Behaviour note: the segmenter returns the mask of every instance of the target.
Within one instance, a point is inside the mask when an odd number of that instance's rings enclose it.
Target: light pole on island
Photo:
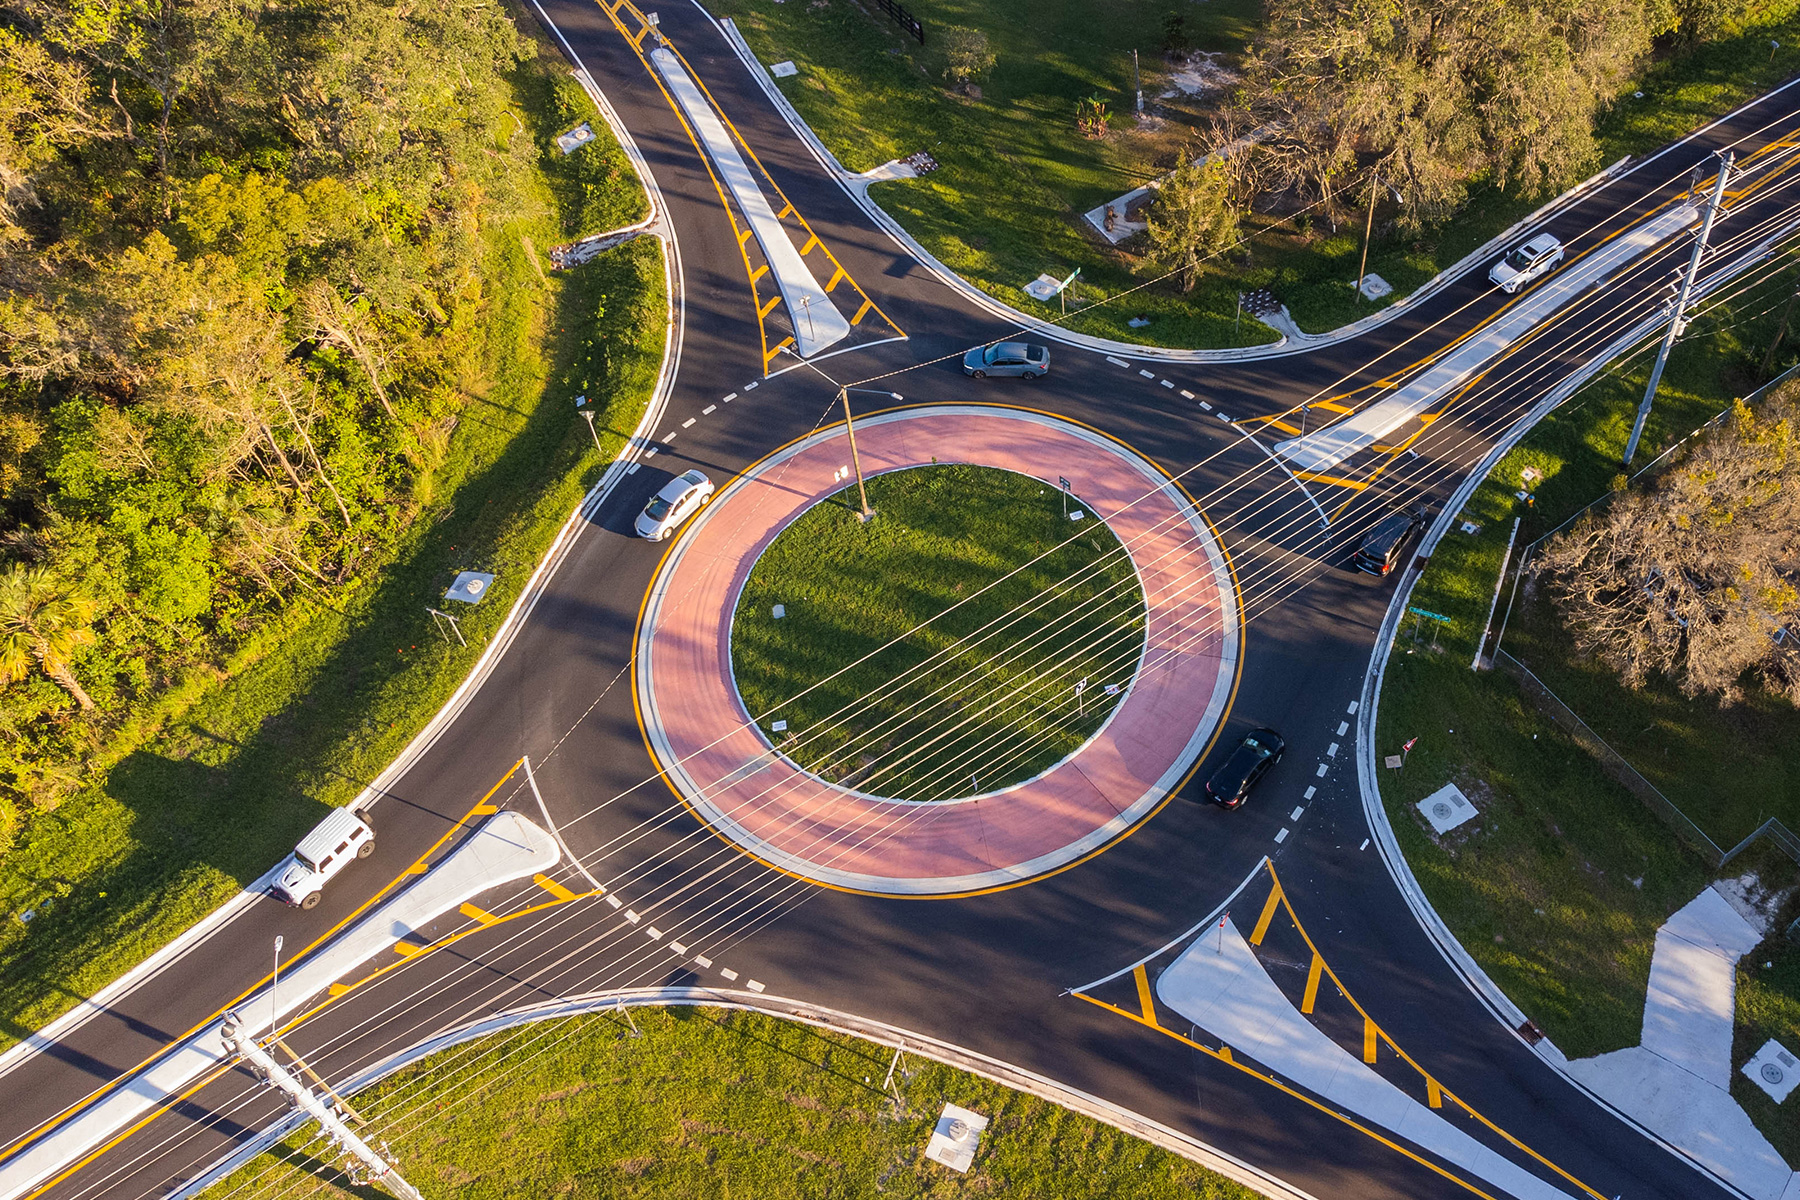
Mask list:
[[[801,357],[793,348],[784,346],[783,352],[791,355],[832,384],[837,388],[838,398],[842,405],[853,466],[858,487],[860,508],[859,519],[865,523],[873,517],[874,513],[867,500],[866,487],[855,437],[853,418],[848,396],[852,391],[887,396],[896,401],[904,401],[904,396],[899,393],[878,389],[851,387],[838,382],[814,364]]]

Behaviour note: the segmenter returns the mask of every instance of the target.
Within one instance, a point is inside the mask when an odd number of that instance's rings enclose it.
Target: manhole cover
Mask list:
[[[1782,1083],[1784,1078],[1784,1073],[1780,1067],[1773,1063],[1764,1063],[1759,1070],[1763,1080],[1772,1085],[1778,1085]]]
[[[1434,805],[1432,811],[1434,816],[1440,820],[1448,819],[1454,811],[1449,803],[1440,801]]]
[[[966,1139],[971,1132],[966,1122],[960,1119],[952,1119],[944,1135],[954,1142],[960,1142]],[[1772,1069],[1772,1067],[1765,1067],[1765,1071]]]

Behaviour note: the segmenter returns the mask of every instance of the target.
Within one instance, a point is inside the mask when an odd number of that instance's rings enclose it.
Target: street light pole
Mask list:
[[[860,520],[867,523],[874,515],[868,503],[864,477],[861,470],[848,394],[850,389],[839,386],[839,397],[843,407],[850,450],[859,490],[860,509]]]
[[[1366,266],[1370,240],[1372,233],[1372,220],[1375,203],[1379,193],[1380,177],[1371,175],[1370,196],[1365,227],[1365,232],[1358,278],[1356,286],[1356,304],[1361,305],[1363,283],[1366,278]]]
[[[887,396],[897,402],[905,400],[902,394],[879,389],[852,387],[839,383],[816,365],[798,354],[792,347],[784,346],[782,351],[796,357],[805,365],[832,384],[837,390],[843,409],[848,439],[859,491],[860,507],[859,519],[865,523],[873,517],[874,513],[867,500],[865,480],[860,465],[860,459],[855,438],[853,419],[848,397],[849,393],[855,391]]]
[[[1720,165],[1711,195],[1706,205],[1701,226],[1682,280],[1668,327],[1660,345],[1644,397],[1638,409],[1622,460],[1622,465],[1630,466],[1657,392],[1669,352],[1684,326],[1683,318],[1716,215],[1722,205],[1723,195],[1734,160],[1734,152],[1727,150],[1720,155]]]

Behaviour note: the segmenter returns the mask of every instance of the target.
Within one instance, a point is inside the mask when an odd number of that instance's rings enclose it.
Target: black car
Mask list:
[[[1424,525],[1424,510],[1396,511],[1383,518],[1366,534],[1353,557],[1353,564],[1363,571],[1379,576],[1386,576],[1400,563],[1414,536]]]
[[[1236,808],[1243,803],[1254,786],[1281,758],[1285,749],[1284,740],[1273,730],[1259,729],[1247,734],[1205,785],[1208,798],[1227,808]]]

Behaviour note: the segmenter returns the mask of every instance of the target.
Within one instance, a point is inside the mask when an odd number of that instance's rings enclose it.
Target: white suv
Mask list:
[[[1555,269],[1564,259],[1565,249],[1557,238],[1547,233],[1540,233],[1515,249],[1491,267],[1489,279],[1507,294],[1512,294]]]
[[[280,869],[271,890],[273,895],[287,904],[309,910],[319,903],[324,885],[353,859],[366,858],[374,852],[374,831],[364,818],[350,809],[336,809],[304,837]]]

